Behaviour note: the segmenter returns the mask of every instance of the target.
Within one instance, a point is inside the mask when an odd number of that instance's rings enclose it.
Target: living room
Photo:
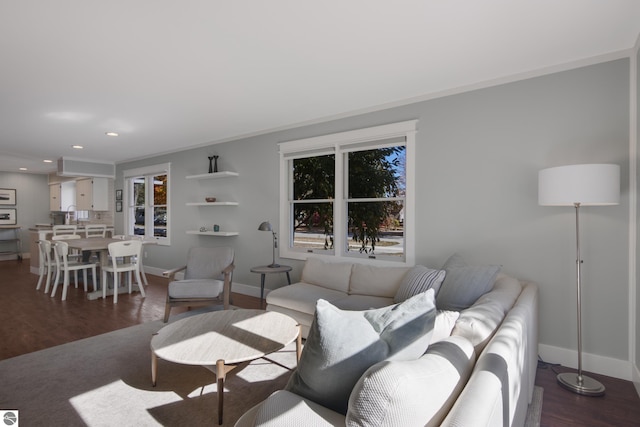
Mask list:
[[[584,163],[614,163],[621,166],[621,204],[607,207],[587,207],[582,211],[584,369],[633,382],[640,391],[640,325],[637,268],[637,201],[638,87],[639,41],[625,49],[463,89],[447,94],[439,94],[396,105],[249,136],[182,149],[178,140],[174,152],[117,163],[114,190],[125,188],[123,171],[170,163],[170,196],[171,246],[148,246],[144,262],[147,273],[156,274],[175,265],[192,245],[232,245],[236,251],[235,290],[255,296],[259,293],[259,276],[250,272],[251,267],[271,262],[271,234],[257,230],[260,223],[269,219],[279,233],[280,203],[280,143],[417,119],[415,162],[415,263],[438,268],[455,251],[477,264],[500,264],[511,276],[538,283],[540,295],[539,354],[546,361],[576,367],[575,276],[575,229],[572,209],[538,206],[537,171],[548,167]],[[17,209],[24,214],[23,227],[48,220],[47,175],[2,171],[0,187],[18,189]],[[218,155],[218,170],[238,172],[238,177],[212,182],[186,180],[187,176],[207,173],[209,156]],[[211,209],[185,205],[209,195],[239,203],[237,207]],[[238,236],[222,237],[190,235],[185,232],[215,225],[238,232]],[[299,260],[281,259],[293,267],[292,276],[299,277],[303,263]],[[124,212],[114,212],[115,230],[125,230]],[[268,281],[268,290],[284,284]]]

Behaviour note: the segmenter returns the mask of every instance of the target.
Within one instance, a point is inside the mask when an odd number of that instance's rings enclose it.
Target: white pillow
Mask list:
[[[377,309],[362,311],[343,311],[324,300],[318,300],[313,321],[296,370],[291,376],[285,389],[342,414],[346,413],[350,393],[360,377],[370,366],[383,360],[408,360],[420,357],[426,350],[430,342],[436,315],[433,291],[430,290],[399,304]]]
[[[439,426],[455,402],[467,381],[475,363],[475,354],[472,345],[463,337],[450,337],[429,347],[426,354],[417,359],[408,361],[383,361],[369,368],[359,380],[351,393],[346,418],[346,427],[362,426]]]

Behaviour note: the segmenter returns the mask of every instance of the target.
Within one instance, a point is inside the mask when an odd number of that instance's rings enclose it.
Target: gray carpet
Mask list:
[[[541,418],[543,397],[543,388],[538,386],[534,386],[534,389],[532,399],[528,409],[524,427],[539,427]]]
[[[160,360],[158,368],[158,383],[155,388],[151,386],[150,338],[164,325],[160,320],[124,329],[5,360],[0,362],[0,409],[18,409],[21,426],[186,426],[217,425],[217,395],[214,373],[202,367],[178,365]],[[268,356],[275,364],[262,359],[240,365],[228,374],[225,389],[224,426],[232,426],[244,412],[276,390],[283,388],[295,363],[295,343],[279,352]]]
[[[24,426],[186,426],[217,425],[217,396],[214,374],[202,367],[185,366],[159,360],[157,388],[151,387],[149,343],[152,335],[164,325],[161,321],[155,321],[13,358],[0,362],[0,410],[19,410],[19,422]],[[275,391],[284,387],[295,364],[295,343],[267,357],[273,362],[262,359],[240,365],[227,376],[224,407],[224,426],[232,426],[243,413]],[[526,427],[539,427],[542,402],[542,389],[537,386],[527,416]]]

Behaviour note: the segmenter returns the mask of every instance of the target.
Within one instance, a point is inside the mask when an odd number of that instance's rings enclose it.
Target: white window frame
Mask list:
[[[279,225],[281,240],[279,247],[279,257],[284,258],[306,260],[310,255],[331,258],[347,258],[351,261],[397,266],[404,265],[413,266],[415,263],[415,144],[418,119],[402,122],[292,141],[279,143],[280,165],[280,216]],[[406,190],[404,208],[404,228],[405,252],[403,262],[378,258],[374,259],[350,256],[346,250],[346,217],[347,200],[344,193],[344,175],[346,171],[344,164],[344,153],[353,151],[357,144],[358,149],[379,148],[384,140],[400,137],[405,139],[406,153],[405,176]],[[320,155],[335,154],[335,197],[333,209],[334,215],[334,250],[330,253],[309,253],[292,248],[293,236],[291,231],[292,213],[290,202],[292,173],[289,162],[294,159]]]
[[[154,165],[127,170],[123,171],[124,188],[123,195],[123,199],[126,204],[123,210],[125,214],[124,226],[126,234],[133,234],[133,230],[135,223],[135,219],[131,212],[133,203],[132,184],[132,179],[140,177],[145,177],[147,187],[145,190],[145,218],[153,218],[153,215],[148,215],[149,212],[153,212],[153,183],[149,181],[156,175],[166,174],[167,178],[167,203],[166,208],[167,214],[166,233],[166,237],[162,237],[154,236],[154,223],[153,219],[149,222],[145,220],[145,233],[144,237],[147,239],[154,239],[158,245],[170,245],[171,228],[170,199],[171,194],[170,187],[171,182],[170,169],[170,163],[165,163]],[[148,190],[150,185],[151,191]]]

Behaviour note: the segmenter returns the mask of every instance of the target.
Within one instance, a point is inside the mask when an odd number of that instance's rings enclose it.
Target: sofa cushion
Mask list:
[[[394,297],[394,302],[401,302],[419,293],[427,291],[429,289],[434,289],[434,294],[437,296],[442,283],[445,277],[445,270],[438,270],[432,269],[419,265],[417,265],[406,272]]]
[[[475,360],[473,346],[466,339],[459,337],[450,337],[431,346],[423,356],[415,360],[403,361],[383,361],[369,368],[358,381],[350,396],[346,422],[346,426],[439,426],[460,393],[471,373]]]
[[[349,295],[366,295],[393,298],[397,291],[403,278],[409,269],[409,267],[387,267],[375,266],[364,264],[353,264],[349,287]]]
[[[460,315],[460,312],[444,310],[437,310],[437,312],[434,327],[434,331],[431,340],[431,344],[442,340],[450,336]]]
[[[332,262],[327,262],[315,257],[309,257],[306,261],[304,265],[301,277],[301,281],[307,283],[316,285],[346,293],[349,291],[349,284],[352,268],[352,263]]]
[[[300,396],[285,390],[279,390],[275,392],[260,405],[255,416],[255,420],[253,425],[258,425],[264,427],[280,427],[285,425],[292,426],[310,426],[319,427],[323,426],[330,427],[344,425],[344,415],[331,410],[309,400],[305,399]]]
[[[222,293],[224,286],[224,282],[216,279],[188,279],[190,280],[171,281],[168,286],[168,295],[173,298],[216,298]]]
[[[511,308],[522,291],[522,287],[520,283],[517,279],[501,274],[496,280],[493,289],[489,292],[483,295],[469,308],[462,311],[451,333],[453,335],[462,336],[466,338],[475,346],[477,354],[480,354],[503,320],[506,314]]]
[[[375,296],[359,295],[350,295],[332,302],[332,304],[343,310],[365,310],[389,306],[394,304],[393,300],[392,298]]]
[[[345,297],[346,293],[330,289],[321,286],[300,282],[290,285],[284,286],[268,293],[266,300],[267,304],[276,305],[307,313],[312,314],[315,310],[317,300],[322,299],[332,302]]]
[[[346,413],[349,395],[361,375],[372,365],[382,360],[406,360],[419,357],[427,349],[431,336],[436,314],[433,291],[431,290],[399,304],[379,309],[360,311],[343,311],[323,300],[318,301],[313,322],[297,368],[289,379],[286,390],[293,392],[340,413]]]
[[[481,266],[469,266],[460,255],[454,254],[448,259],[443,268],[446,272],[445,277],[437,297],[436,302],[438,309],[445,310],[461,311],[469,307],[482,295],[489,291],[493,286],[496,277],[501,268],[499,265]]]

